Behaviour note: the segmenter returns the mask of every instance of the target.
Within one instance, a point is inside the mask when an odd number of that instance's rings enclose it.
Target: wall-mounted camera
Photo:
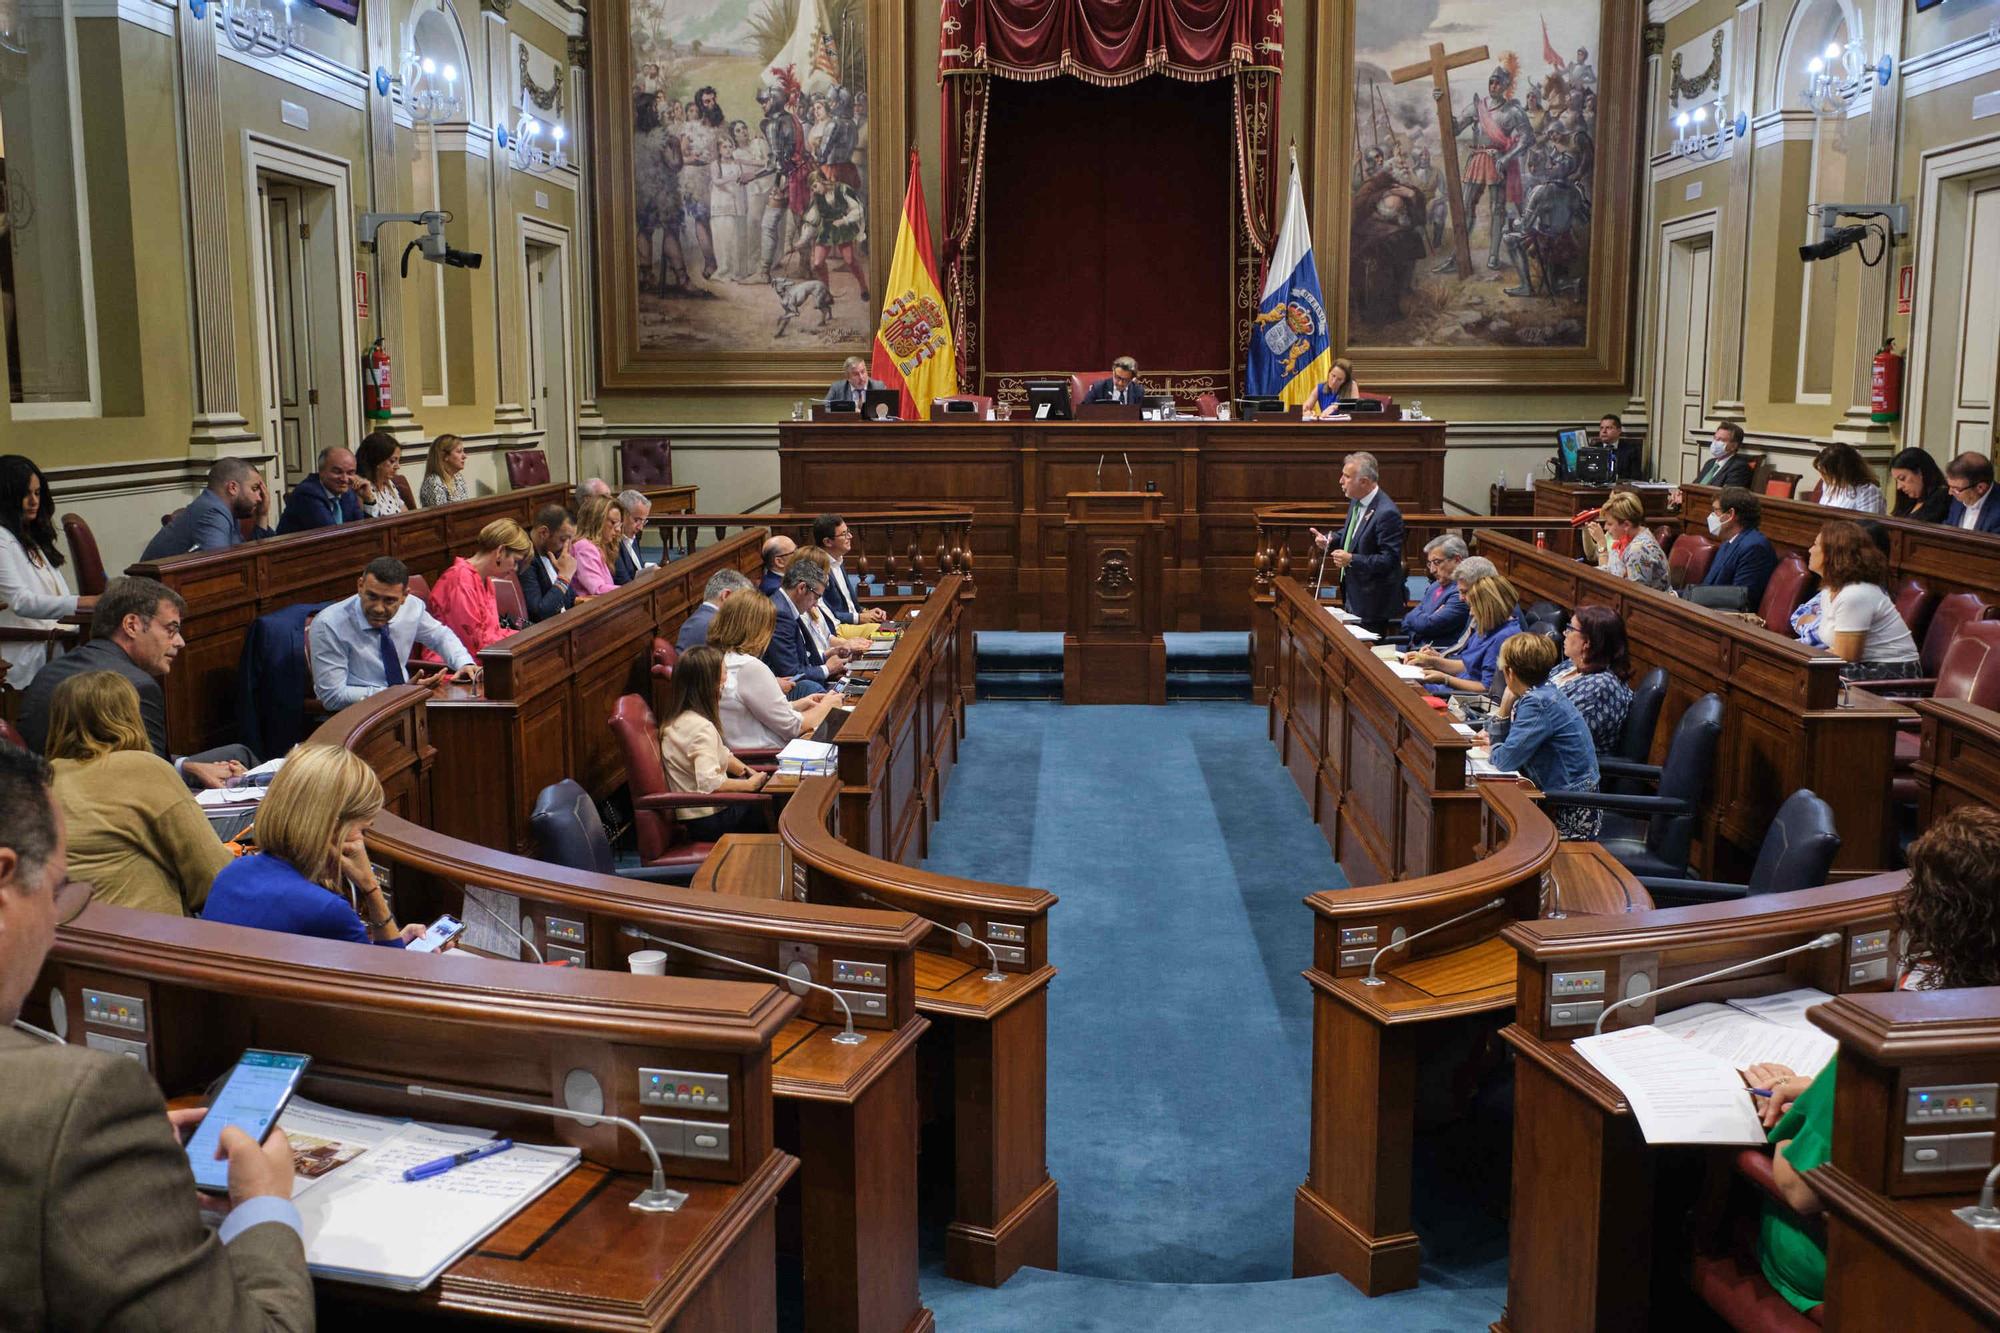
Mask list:
[[[443,230],[451,215],[439,209],[412,213],[363,213],[360,218],[360,243],[364,248],[375,249],[379,231],[387,223],[406,222],[424,226],[424,233],[407,244],[401,257],[400,276],[407,278],[410,253],[418,250],[427,261],[453,267],[479,269],[483,259],[482,254],[457,250],[448,244]]]
[[[1906,205],[1893,203],[1873,204],[1822,203],[1811,206],[1808,211],[1820,220],[1821,239],[1800,246],[1799,252],[1802,262],[1810,263],[1833,258],[1859,246],[1873,233],[1880,242],[1872,259],[1864,250],[1861,255],[1863,265],[1872,266],[1880,264],[1892,242],[1907,235],[1908,214]],[[1841,219],[1859,219],[1863,221],[1843,224]]]

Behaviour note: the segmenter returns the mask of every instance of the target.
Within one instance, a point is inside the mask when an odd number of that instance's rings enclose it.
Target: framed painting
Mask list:
[[[1644,8],[1627,0],[1554,0],[1541,7],[1497,5],[1488,0],[1335,0],[1319,36],[1319,68],[1330,76],[1315,87],[1314,121],[1329,131],[1320,141],[1314,223],[1327,261],[1321,271],[1334,313],[1335,346],[1355,363],[1357,379],[1372,388],[1462,386],[1611,387],[1624,384],[1629,342],[1628,312],[1643,164],[1639,159],[1644,70],[1639,51]]]
[[[876,327],[875,300],[893,247],[905,176],[902,82],[905,39],[889,0],[606,0],[592,7],[594,196],[596,202],[601,384],[604,389],[717,388],[819,389],[836,377],[844,356],[868,353]]]

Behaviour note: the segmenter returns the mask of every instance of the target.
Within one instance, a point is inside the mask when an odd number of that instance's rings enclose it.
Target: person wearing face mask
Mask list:
[[[1748,488],[1753,470],[1749,460],[1739,454],[1745,435],[1740,424],[1725,421],[1716,427],[1709,451],[1709,457],[1694,480],[1695,485]],[[1670,491],[1669,502],[1672,507],[1680,508],[1683,496],[1679,486]]]
[[[1744,588],[1750,608],[1758,606],[1777,563],[1776,551],[1760,530],[1762,504],[1750,491],[1737,487],[1727,487],[1719,492],[1707,521],[1709,532],[1721,542],[1701,586]]]

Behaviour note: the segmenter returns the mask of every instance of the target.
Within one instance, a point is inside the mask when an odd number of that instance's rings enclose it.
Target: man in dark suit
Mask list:
[[[881,390],[887,387],[883,382],[869,377],[870,366],[867,359],[859,356],[849,356],[844,363],[842,379],[835,382],[830,386],[823,401],[827,404],[851,403],[859,407],[870,389]]]
[[[689,616],[677,632],[676,649],[683,654],[695,647],[705,644],[708,627],[722,604],[732,596],[744,592],[754,592],[756,587],[747,576],[732,568],[725,568],[711,575],[704,587],[704,600]]]
[[[1341,586],[1347,611],[1359,617],[1363,626],[1379,633],[1402,615],[1406,601],[1406,582],[1402,559],[1405,526],[1399,509],[1380,487],[1378,464],[1372,453],[1356,452],[1345,457],[1340,484],[1350,503],[1347,517],[1340,535],[1312,532],[1319,546],[1333,545],[1325,562]]]
[[[836,644],[822,655],[803,617],[814,612],[825,590],[825,576],[812,562],[796,561],[787,566],[779,591],[771,597],[778,619],[763,660],[776,676],[793,681],[793,693],[816,694],[847,671],[847,653],[845,644]]]
[[[1120,356],[1114,360],[1111,377],[1094,382],[1085,394],[1084,403],[1105,403],[1141,405],[1146,391],[1145,387],[1138,379],[1135,359],[1129,356]]]
[[[859,580],[844,570],[844,558],[851,552],[854,542],[852,531],[841,516],[834,514],[820,514],[813,523],[813,540],[829,557],[832,573],[824,598],[825,609],[840,624],[883,623],[887,617],[882,608],[861,608],[855,595]]]
[[[279,535],[359,521],[364,517],[361,500],[355,489],[357,465],[354,453],[344,447],[333,446],[320,451],[317,473],[302,480],[290,493],[277,529]]]
[[[650,567],[640,556],[638,542],[650,517],[651,503],[641,491],[628,488],[617,496],[618,505],[625,515],[624,528],[619,540],[612,571],[614,583],[621,586],[629,582],[643,569]]]
[[[1446,534],[1433,539],[1425,545],[1426,563],[1432,582],[1424,595],[1403,617],[1400,628],[1412,647],[1448,647],[1458,642],[1469,620],[1469,612],[1454,576],[1459,566],[1469,553],[1464,541],[1455,535]]]
[[[1711,534],[1722,540],[1701,586],[1745,588],[1750,608],[1757,608],[1778,561],[1771,542],[1760,532],[1761,502],[1747,489],[1728,487],[1719,492],[1707,523]]]
[[[1944,522],[1951,527],[1988,533],[2000,532],[2000,502],[1992,499],[1995,476],[1993,464],[1987,456],[1967,451],[1953,459],[1945,469],[1947,484],[1951,497]]]
[[[300,1215],[291,1201],[294,1156],[282,1130],[259,1145],[234,1125],[222,1130],[231,1211],[217,1233],[205,1228],[181,1137],[201,1118],[201,1110],[169,1112],[154,1081],[137,1061],[77,1044],[47,1042],[11,1027],[42,968],[57,926],[71,919],[88,903],[88,889],[66,885],[66,839],[45,763],[22,750],[0,744],[0,1082],[8,1091],[0,1106],[0,1220],[0,1325],[26,1329],[127,1328],[308,1331],[315,1327],[314,1291],[306,1264]]]
[[[263,473],[243,458],[230,457],[217,460],[208,471],[205,489],[157,532],[142,552],[142,561],[153,561],[188,552],[227,549],[244,541],[240,521],[258,517],[269,502]]]
[[[767,596],[776,596],[781,584],[783,574],[797,545],[789,536],[775,535],[767,539],[760,549],[763,569],[758,586],[760,592]]]
[[[575,605],[578,595],[573,585],[576,562],[571,546],[576,534],[573,517],[562,505],[547,505],[537,513],[530,536],[535,549],[531,558],[520,566],[517,572],[530,622],[539,622],[553,617]]]
[[[132,683],[139,697],[141,714],[154,752],[173,763],[190,789],[219,788],[260,761],[244,746],[232,745],[181,758],[169,754],[163,689],[158,678],[168,674],[185,642],[181,634],[185,603],[178,594],[155,580],[124,575],[109,581],[94,610],[90,640],[43,667],[25,691],[18,726],[24,740],[36,753],[45,750],[51,698],[61,682],[90,671],[113,671]]]
[[[1752,476],[1752,467],[1749,459],[1742,456],[1740,452],[1745,436],[1741,425],[1734,422],[1722,422],[1716,427],[1710,447],[1709,456],[1694,480],[1694,484],[1707,486],[1749,488]],[[1678,509],[1682,503],[1682,493],[1678,486],[1669,492],[1669,506]]]

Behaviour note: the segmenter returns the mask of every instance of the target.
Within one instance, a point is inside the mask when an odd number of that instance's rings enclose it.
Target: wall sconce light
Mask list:
[[[225,0],[219,8],[224,32],[232,47],[243,53],[268,58],[282,57],[297,41],[299,34],[293,18],[293,0],[283,0],[283,21],[260,0]]]
[[[1808,107],[1822,119],[1844,115],[1847,104],[1856,96],[1875,87],[1886,87],[1894,76],[1896,62],[1886,53],[1870,65],[1859,40],[1852,40],[1845,45],[1830,43],[1822,54],[1814,56],[1806,67],[1807,78],[1804,95]]]
[[[566,130],[560,123],[543,123],[533,116],[524,105],[514,131],[509,136],[504,130],[496,131],[496,141],[511,152],[513,166],[517,170],[542,173],[567,167]],[[546,131],[549,146],[544,147],[541,140]]]
[[[1748,134],[1748,117],[1740,111],[1732,120],[1726,113],[1724,96],[1718,95],[1715,104],[1715,129],[1708,130],[1709,107],[1703,105],[1680,113],[1673,121],[1678,134],[1672,150],[1677,156],[1710,162],[1721,156],[1733,141]]]
[[[459,87],[459,71],[450,63],[440,64],[431,56],[419,56],[413,44],[404,52],[401,77],[407,105],[413,124],[433,124],[461,119],[464,112],[464,100]]]

